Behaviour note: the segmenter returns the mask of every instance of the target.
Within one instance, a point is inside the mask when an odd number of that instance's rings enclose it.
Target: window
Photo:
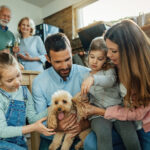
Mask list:
[[[97,1],[98,0],[82,0],[81,2],[73,6],[73,14],[72,12],[73,16],[73,38],[76,37],[77,37],[77,33],[78,31],[77,30],[87,25],[83,25],[84,23],[84,22],[83,8],[85,8],[85,7],[90,5]]]
[[[79,29],[89,25],[93,23],[98,21],[111,22],[121,19],[121,18],[132,17],[136,19],[135,15],[136,16],[142,16],[146,13],[150,12],[149,5],[150,7],[150,1],[148,0],[107,0],[92,0],[83,4],[79,5],[73,7],[74,19],[74,32],[77,32]]]

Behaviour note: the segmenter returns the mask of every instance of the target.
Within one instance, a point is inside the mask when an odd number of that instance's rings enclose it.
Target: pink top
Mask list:
[[[107,108],[104,116],[107,119],[116,119],[124,121],[127,120],[132,121],[130,120],[138,121],[136,120],[141,120],[143,124],[143,128],[145,132],[146,132],[150,131],[150,103],[147,107],[142,106],[136,109],[131,109],[120,106],[119,105],[110,107]]]

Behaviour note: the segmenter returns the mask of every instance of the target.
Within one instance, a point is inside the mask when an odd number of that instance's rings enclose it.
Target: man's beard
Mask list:
[[[69,68],[59,70],[55,70],[64,80],[69,76],[71,69],[71,67],[67,67]],[[67,74],[60,72],[62,71],[67,71],[69,73],[65,73]]]
[[[7,26],[8,22],[8,20],[0,19],[0,25],[5,26]]]

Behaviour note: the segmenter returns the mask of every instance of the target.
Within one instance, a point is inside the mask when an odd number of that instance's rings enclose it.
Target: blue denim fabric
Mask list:
[[[24,126],[26,123],[26,108],[25,101],[13,100],[7,92],[3,91],[0,88],[0,92],[10,100],[10,102],[7,112],[5,116],[6,116],[7,125],[10,126]],[[17,144],[19,148],[20,147],[27,149],[27,146],[25,140],[23,136],[19,136],[17,137],[9,138],[5,138],[1,139],[0,143],[0,147],[4,147],[5,145],[5,149],[10,149],[8,148],[14,145],[16,145],[16,149],[14,150],[20,150],[20,148],[17,149]],[[27,90],[24,89],[27,87],[23,87],[23,92],[24,98],[26,101],[27,97]],[[7,145],[4,144],[6,143]]]
[[[13,143],[8,142],[6,141],[0,140],[0,150],[27,150],[27,148],[22,147]]]
[[[137,131],[139,138],[141,144],[142,150],[150,150],[150,132],[144,132],[144,130],[142,129]]]
[[[87,150],[97,150],[97,143],[96,136],[94,132],[93,132],[89,133],[89,134],[86,138],[84,144],[84,149]],[[121,138],[117,132],[116,132],[114,128],[112,131],[113,149],[116,150],[125,150],[125,149],[122,142]]]
[[[50,143],[51,145],[52,140],[44,138],[45,137],[40,137],[40,143],[39,150],[48,150]]]

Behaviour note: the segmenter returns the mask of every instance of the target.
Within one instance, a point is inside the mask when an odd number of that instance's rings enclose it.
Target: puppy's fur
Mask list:
[[[59,119],[61,119],[68,115],[72,113],[77,113],[78,121],[79,121],[85,117],[84,113],[84,109],[82,107],[82,100],[81,95],[79,92],[72,100],[72,97],[69,92],[62,90],[55,92],[52,97],[52,103],[50,107],[49,106],[48,121],[48,128],[51,128],[56,129],[58,124]],[[69,150],[73,142],[74,138],[70,138],[71,135],[70,134],[66,134],[63,132],[57,132],[55,135],[53,140],[50,146],[49,145],[49,150],[57,150],[61,145],[61,149],[62,150]],[[90,129],[87,129],[80,133],[79,136],[81,140],[75,147],[76,150],[81,149],[79,148],[83,147],[83,143],[85,138],[90,131]],[[64,136],[64,139],[63,144],[62,141],[63,139]],[[62,144],[62,147],[61,144],[61,142]]]

